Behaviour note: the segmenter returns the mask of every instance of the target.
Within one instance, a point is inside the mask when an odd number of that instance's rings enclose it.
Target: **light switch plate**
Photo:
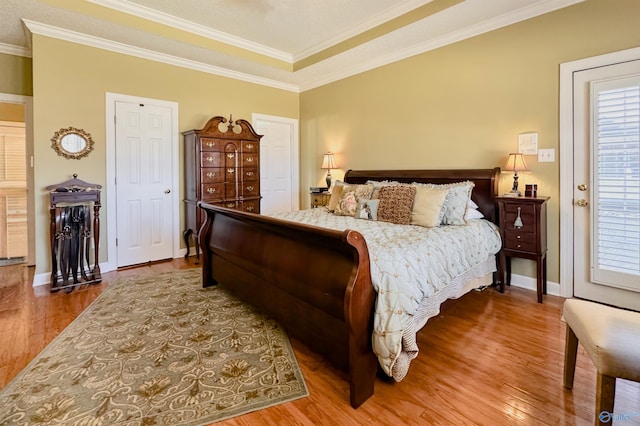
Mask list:
[[[555,149],[538,149],[538,162],[555,162]]]

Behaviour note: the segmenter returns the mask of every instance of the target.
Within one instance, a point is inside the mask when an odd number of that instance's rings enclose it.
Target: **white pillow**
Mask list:
[[[478,210],[478,206],[475,202],[470,199],[467,205],[467,210],[465,214],[465,220],[477,219],[481,219],[485,216]]]

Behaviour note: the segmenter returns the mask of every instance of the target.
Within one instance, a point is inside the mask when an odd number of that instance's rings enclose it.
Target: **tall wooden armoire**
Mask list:
[[[250,123],[243,119],[235,120],[217,116],[210,119],[202,129],[183,132],[185,148],[185,181],[186,185],[185,200],[185,218],[186,224],[183,236],[187,249],[186,258],[190,253],[190,236],[194,237],[196,249],[196,264],[199,260],[198,232],[204,220],[204,214],[196,205],[199,200],[210,204],[257,214],[260,210],[260,140],[262,136],[256,133]]]

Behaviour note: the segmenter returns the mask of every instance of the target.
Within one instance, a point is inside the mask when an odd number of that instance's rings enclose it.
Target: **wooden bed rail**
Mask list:
[[[371,335],[375,297],[370,275],[368,250],[362,234],[352,230],[336,231],[223,208],[199,202],[198,206],[206,212],[206,218],[199,233],[199,242],[203,255],[202,277],[204,287],[220,283],[241,299],[257,307],[280,323],[289,333],[317,352],[322,354],[349,373],[351,405],[356,408],[372,395],[378,362],[371,348]]]

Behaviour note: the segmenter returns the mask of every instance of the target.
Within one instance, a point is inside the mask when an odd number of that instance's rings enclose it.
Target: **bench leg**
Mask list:
[[[597,375],[596,404],[596,425],[610,425],[612,420],[611,417],[614,411],[615,389],[616,379],[617,378],[605,375],[598,372]]]
[[[577,354],[578,342],[578,338],[567,323],[566,328],[565,360],[564,363],[564,387],[568,389],[572,389],[573,385]]]

